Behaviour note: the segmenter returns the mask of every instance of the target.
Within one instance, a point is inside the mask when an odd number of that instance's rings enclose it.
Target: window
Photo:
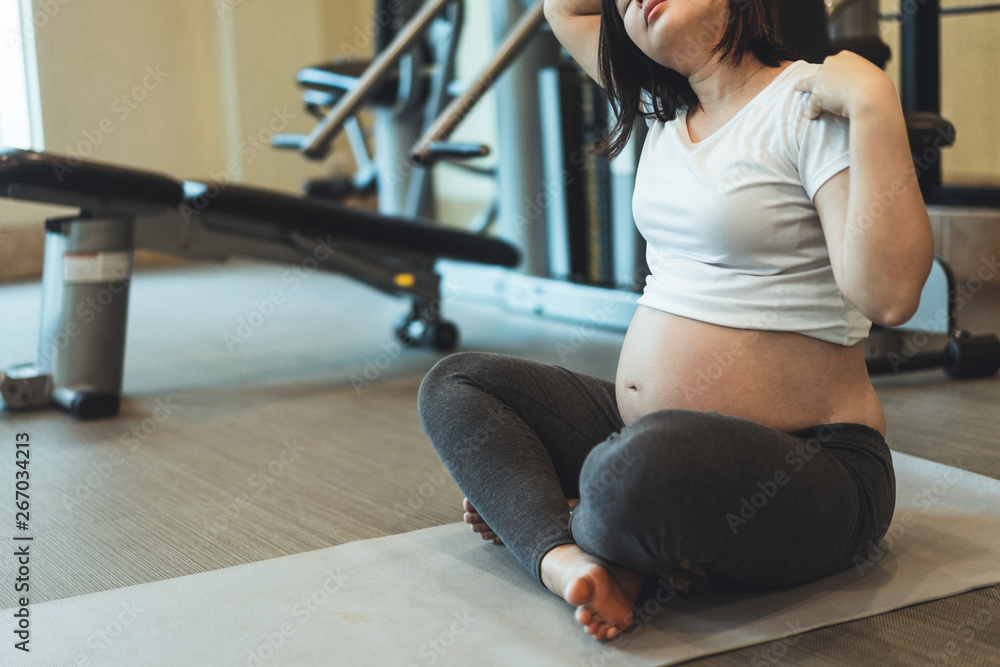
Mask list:
[[[0,76],[0,146],[42,150],[43,146],[37,66],[35,51],[35,28],[30,0],[0,0]]]

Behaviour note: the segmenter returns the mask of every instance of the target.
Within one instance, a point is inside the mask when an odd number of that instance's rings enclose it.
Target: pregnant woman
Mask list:
[[[792,60],[776,33],[779,23],[773,0],[546,0],[545,15],[562,45],[612,98],[616,123],[606,144],[609,155],[621,150],[637,117],[650,125],[639,165],[633,205],[637,227],[647,241],[649,274],[621,351],[615,382],[497,353],[458,352],[438,362],[421,384],[417,405],[425,431],[465,496],[466,519],[483,538],[504,544],[541,584],[576,608],[576,620],[600,640],[627,630],[643,579],[693,563],[717,583],[766,590],[808,582],[848,568],[886,533],[894,511],[895,483],[883,410],[867,373],[862,345],[873,323],[896,327],[914,315],[933,260],[932,231],[915,176],[898,95],[883,71],[847,51],[816,65]]]

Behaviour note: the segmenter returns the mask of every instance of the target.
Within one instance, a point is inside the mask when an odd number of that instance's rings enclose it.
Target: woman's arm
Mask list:
[[[820,188],[814,199],[829,244],[836,279],[846,297],[873,322],[885,326],[898,326],[911,318],[919,306],[921,293],[934,261],[934,238],[927,211],[918,184],[899,98],[892,83],[881,70],[854,53],[843,52],[827,59],[817,75],[801,81],[799,88],[811,93],[810,116],[816,118],[822,109],[850,118],[850,167]]]
[[[600,84],[598,51],[601,17],[601,0],[545,0],[544,9],[545,16],[558,40],[588,75]]]

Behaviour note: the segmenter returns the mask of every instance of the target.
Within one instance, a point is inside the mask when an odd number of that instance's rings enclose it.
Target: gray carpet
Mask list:
[[[421,377],[441,355],[425,350],[408,350],[394,359],[392,324],[409,306],[334,275],[312,274],[294,290],[285,267],[239,266],[140,274],[133,286],[125,380],[127,399],[120,419],[81,424],[60,413],[0,414],[0,437],[24,430],[32,435],[33,602],[41,602],[217,569],[461,520],[461,493],[448,478],[421,429],[414,404]],[[986,589],[705,659],[691,664],[902,665],[1000,664],[1000,613],[989,613],[998,591]],[[873,380],[887,412],[891,448],[1000,479],[1000,380],[951,382],[938,370]],[[565,361],[559,358],[556,345],[568,341],[574,326],[515,315],[458,299],[445,312],[461,326],[464,348],[513,354],[609,378],[613,378],[623,335],[599,330]],[[38,285],[0,286],[0,367],[34,358],[37,333]],[[228,346],[226,336],[276,289],[286,298],[243,343]],[[12,457],[0,459],[0,488],[11,488]],[[982,321],[986,293],[968,308]],[[0,608],[12,606],[13,592],[3,585]],[[10,537],[6,523],[0,537]]]

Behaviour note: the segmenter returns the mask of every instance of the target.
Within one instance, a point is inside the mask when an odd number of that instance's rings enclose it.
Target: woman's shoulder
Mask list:
[[[789,64],[779,76],[781,78],[780,87],[788,91],[797,92],[796,87],[800,81],[816,74],[821,66],[820,64],[810,63],[804,60],[799,60]]]
[[[817,73],[821,65],[799,60],[788,66],[780,76],[781,78],[772,97],[772,109],[782,116],[791,113],[800,112],[802,107],[805,103],[808,93],[798,90],[797,86],[799,82]],[[780,110],[773,107],[780,107]]]

